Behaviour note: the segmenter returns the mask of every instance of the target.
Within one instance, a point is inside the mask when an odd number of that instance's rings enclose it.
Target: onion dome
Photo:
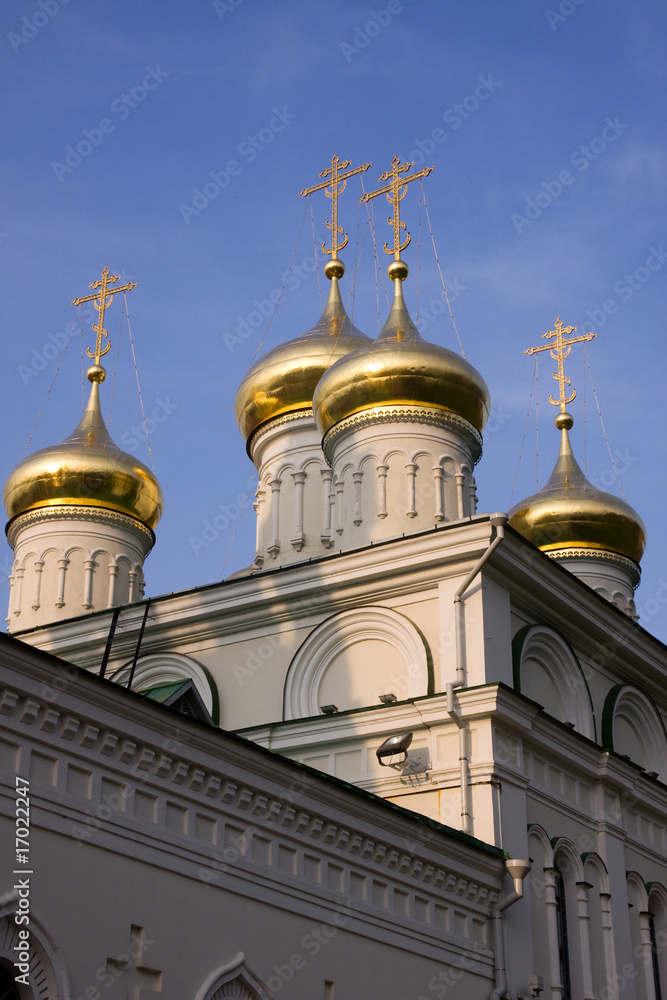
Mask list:
[[[344,274],[344,266],[339,259],[327,261],[324,270],[331,283],[328,299],[323,312],[315,326],[299,337],[280,345],[263,356],[249,369],[238,390],[235,402],[235,413],[239,428],[247,443],[257,429],[277,417],[292,413],[311,410],[314,390],[325,371],[343,356],[369,343],[369,339],[354,326],[348,317],[341,298],[337,280]]]
[[[323,435],[341,421],[361,411],[387,405],[402,405],[428,407],[450,412],[468,421],[480,433],[488,417],[490,399],[488,389],[480,374],[465,360],[450,350],[424,341],[408,314],[403,296],[401,283],[408,274],[407,264],[398,259],[390,264],[387,272],[395,287],[393,304],[386,322],[378,338],[370,344],[346,356],[330,367],[318,385],[313,405],[318,427]]]
[[[556,425],[561,431],[560,453],[551,477],[541,490],[515,506],[509,513],[509,524],[543,552],[565,554],[570,550],[586,550],[591,555],[604,551],[623,556],[638,564],[645,550],[646,534],[642,520],[627,502],[613,495],[595,488],[585,477],[572,452],[568,432],[574,421],[568,412],[561,412],[556,418]]]
[[[24,459],[11,473],[4,487],[4,502],[7,514],[10,519],[34,509],[67,506],[92,507],[112,510],[134,517],[152,530],[158,522],[163,508],[163,495],[159,482],[147,466],[119,448],[108,434],[100,408],[99,383],[105,379],[104,369],[98,364],[88,369],[88,377],[92,384],[86,411],[72,434],[59,444],[41,449]]]

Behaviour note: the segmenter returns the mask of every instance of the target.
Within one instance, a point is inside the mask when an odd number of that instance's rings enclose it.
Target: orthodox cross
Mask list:
[[[546,331],[542,336],[548,339],[556,338],[556,344],[548,344],[528,349],[523,352],[529,356],[549,349],[551,357],[558,361],[558,372],[552,372],[553,377],[559,382],[560,390],[559,400],[555,400],[550,393],[549,400],[553,405],[560,406],[561,412],[565,412],[566,404],[572,401],[576,396],[576,390],[573,389],[571,395],[566,397],[565,385],[571,385],[571,381],[564,373],[564,360],[570,353],[572,344],[593,339],[597,334],[592,332],[565,340],[563,336],[577,331],[577,326],[570,326],[563,328],[561,319],[557,318],[555,322],[555,330]]]
[[[413,165],[412,161],[400,165],[400,157],[395,156],[392,161],[392,170],[384,172],[379,178],[380,181],[390,180],[390,183],[375,191],[364,194],[361,200],[366,202],[384,193],[388,201],[393,203],[393,218],[389,217],[387,222],[394,227],[394,245],[390,248],[385,242],[384,247],[385,253],[393,254],[396,260],[400,260],[400,252],[410,244],[411,237],[404,222],[400,220],[400,208],[399,204],[407,192],[407,184],[412,181],[427,176],[433,171],[434,167],[428,167],[409,177],[400,177],[399,174],[405,174]],[[401,244],[400,239],[400,229],[406,230],[406,240]]]
[[[326,254],[330,254],[333,260],[337,259],[339,250],[343,249],[348,243],[348,234],[345,235],[342,243],[338,243],[338,234],[343,235],[343,229],[338,224],[338,197],[345,189],[347,180],[353,176],[369,169],[372,163],[366,163],[345,173],[340,173],[350,166],[351,161],[341,161],[336,154],[332,159],[332,166],[320,172],[319,177],[330,178],[319,184],[301,191],[300,196],[304,197],[314,192],[324,189],[327,197],[332,199],[332,219],[331,223],[327,221],[326,226],[332,231],[332,248],[326,248],[323,242],[322,251]]]
[[[96,300],[94,304],[98,311],[98,324],[91,327],[97,334],[96,346],[94,352],[87,348],[87,355],[95,360],[96,365],[100,365],[100,358],[110,350],[111,344],[107,343],[106,347],[102,350],[102,338],[108,338],[108,333],[103,327],[105,310],[110,304],[115,293],[130,290],[136,287],[136,282],[129,282],[125,285],[112,288],[108,286],[120,280],[120,276],[110,275],[109,268],[105,267],[102,272],[102,277],[89,285],[90,288],[100,290],[88,296],[76,298],[71,304],[77,306],[92,300]]]
[[[130,933],[130,942],[127,952],[121,954],[114,958],[108,958],[106,962],[106,973],[113,978],[111,983],[105,982],[107,986],[112,985],[114,979],[125,980],[127,1000],[141,1000],[141,991],[162,992],[162,972],[151,968],[145,967],[141,961],[142,956],[151,944],[156,943],[145,938],[143,928],[132,925]]]

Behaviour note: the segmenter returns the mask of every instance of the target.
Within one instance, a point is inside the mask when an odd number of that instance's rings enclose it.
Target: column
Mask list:
[[[296,550],[300,551],[304,544],[305,540],[305,536],[303,530],[304,485],[306,477],[306,473],[303,471],[291,473],[295,486],[295,533],[290,542]]]
[[[93,572],[96,565],[94,559],[86,559],[84,562],[85,573],[84,582],[84,593],[82,605],[85,609],[90,609],[92,605]],[[130,603],[132,600],[132,583],[130,586]]]
[[[444,521],[443,494],[443,469],[440,465],[433,467],[434,481],[434,486],[435,510],[434,517],[436,521]]]
[[[333,472],[329,467],[319,470],[322,478],[323,498],[321,541],[326,548],[332,546],[332,502],[334,498],[332,487]]]
[[[556,889],[556,869],[550,868],[544,868],[545,898],[549,942],[551,977],[552,984],[551,993],[551,1000],[562,1000],[563,987],[560,981],[560,966],[558,956],[558,935]]]
[[[44,560],[36,560],[34,564],[35,574],[35,584],[32,608],[34,610],[38,610],[40,606],[40,594],[42,577],[42,573],[44,565]]]
[[[457,500],[458,518],[461,519],[465,516],[464,513],[463,494],[464,473],[460,472],[455,473],[456,489]]]
[[[69,559],[65,558],[59,558],[58,563],[59,574],[58,581],[58,593],[56,603],[56,607],[60,608],[65,605],[65,584],[67,568],[69,564]]]
[[[353,521],[356,526],[362,524],[361,507],[361,485],[363,477],[363,473],[358,471],[353,473],[355,513]]]
[[[379,489],[378,518],[386,518],[388,513],[386,507],[386,484],[388,468],[388,464],[381,464],[377,466]]]
[[[408,517],[413,517],[417,516],[417,513],[415,505],[415,495],[416,475],[417,467],[416,463],[412,462],[406,464],[405,468],[406,468],[408,480],[408,508],[406,512]]]
[[[268,483],[271,489],[271,506],[272,528],[272,537],[267,549],[272,558],[276,558],[280,550],[279,519],[279,502],[281,483],[281,479],[275,478]]]
[[[107,607],[112,608],[115,602],[115,593],[116,581],[118,570],[118,566],[116,563],[110,562],[109,567],[109,583]]]
[[[595,1000],[593,989],[592,967],[590,949],[590,938],[589,925],[590,919],[588,907],[588,890],[594,887],[588,882],[576,882],[577,896],[577,911],[582,967],[582,983],[584,1000]]]

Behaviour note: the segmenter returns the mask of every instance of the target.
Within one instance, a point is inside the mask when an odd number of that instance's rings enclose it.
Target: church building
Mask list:
[[[388,274],[394,301],[376,340],[354,327],[341,298],[346,237],[338,223],[338,197],[349,177],[366,170],[335,158],[316,187],[333,200],[327,305],[312,329],[258,358],[236,391],[236,421],[257,474],[256,549],[247,567],[219,583],[146,599],[142,566],[154,543],[164,500],[159,482],[147,467],[115,445],[102,419],[104,313],[121,287],[105,267],[91,297],[99,311],[87,410],[68,439],[26,457],[6,480],[7,538],[14,551],[7,636],[0,636],[2,822],[12,842],[0,886],[0,982],[7,1000],[117,1000],[302,997],[320,1000],[542,997],[551,1000],[660,1000],[667,991],[667,659],[665,647],[638,623],[634,596],[646,541],[642,520],[629,504],[589,483],[572,453],[565,359],[574,345],[593,336],[556,322],[532,353],[548,350],[559,366],[552,474],[542,489],[507,512],[486,512],[474,479],[491,402],[486,382],[463,356],[422,338],[409,312],[409,272],[401,254],[410,241],[399,206],[416,174],[396,157],[366,200],[386,195],[393,212]],[[30,798],[30,848],[20,843],[15,805]]]

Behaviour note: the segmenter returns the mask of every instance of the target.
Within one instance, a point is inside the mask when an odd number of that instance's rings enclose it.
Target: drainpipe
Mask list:
[[[467,727],[455,710],[454,703],[454,689],[466,686],[467,677],[465,631],[465,621],[463,596],[490,556],[505,538],[504,529],[508,519],[507,513],[490,514],[490,521],[496,528],[495,538],[456,591],[454,598],[456,669],[456,681],[446,684],[447,711],[451,719],[455,722],[459,729],[460,794],[461,804],[461,830],[467,833],[471,833],[471,820],[468,801],[469,767],[467,740]]]
[[[492,912],[494,936],[494,964],[495,986],[489,996],[489,1000],[500,1000],[507,995],[508,989],[507,980],[503,912],[523,896],[523,882],[531,867],[530,861],[510,859],[506,861],[506,869],[513,879],[515,889],[499,900],[496,904]]]

